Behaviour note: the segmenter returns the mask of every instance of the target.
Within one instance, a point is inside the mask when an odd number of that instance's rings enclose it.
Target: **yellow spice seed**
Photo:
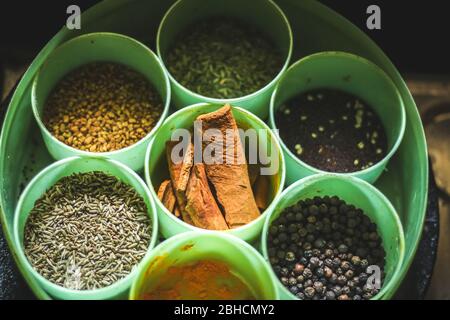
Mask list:
[[[160,96],[142,75],[122,65],[106,62],[86,64],[70,73],[60,81],[51,93],[44,107],[43,119],[46,126],[55,137],[67,144],[85,151],[100,152],[117,150],[135,143],[149,132],[162,114],[162,104]],[[103,140],[96,134],[104,130]],[[105,143],[107,137],[111,137],[110,143]]]

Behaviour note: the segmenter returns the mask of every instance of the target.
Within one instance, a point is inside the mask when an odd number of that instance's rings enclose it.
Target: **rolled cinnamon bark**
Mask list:
[[[268,206],[269,194],[270,183],[267,177],[268,176],[260,176],[262,175],[258,176],[253,186],[253,189],[255,197],[255,201],[258,207],[261,211],[264,211],[267,207]]]
[[[219,145],[222,144],[222,154],[214,155],[222,158],[222,163],[215,164],[205,163],[206,174],[214,189],[217,200],[223,211],[226,222],[230,228],[235,228],[246,224],[252,221],[258,217],[260,213],[255,201],[249,178],[248,168],[237,125],[232,113],[230,105],[226,105],[217,111],[199,116],[196,120],[201,121],[202,139],[203,150],[211,144]],[[221,135],[212,137],[204,134],[208,129],[216,129],[220,130]],[[226,150],[231,147],[233,152]],[[231,138],[225,135],[231,133]]]
[[[194,225],[201,228],[212,230],[225,230],[229,228],[211,192],[205,171],[205,166],[201,162],[193,166],[186,192],[186,203],[185,210],[189,215]]]
[[[174,191],[180,210],[183,211],[186,202],[185,198],[185,194],[191,172],[191,169],[193,164],[194,156],[193,152],[194,152],[193,144],[189,143],[188,147],[182,161],[175,163],[172,159],[172,151],[175,145],[179,143],[174,141],[168,141],[166,144],[166,155],[168,164],[169,172],[171,179]]]
[[[173,191],[172,184],[170,180],[166,180],[161,183],[161,184],[158,191],[158,197],[165,207],[171,212],[175,214],[176,199]]]

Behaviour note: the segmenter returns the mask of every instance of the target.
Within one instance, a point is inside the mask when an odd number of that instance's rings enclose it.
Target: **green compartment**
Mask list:
[[[387,198],[379,191],[374,187],[358,178],[333,174],[318,174],[300,180],[288,187],[277,200],[266,219],[262,235],[261,245],[264,257],[268,262],[267,241],[267,236],[270,225],[282,213],[284,209],[295,204],[300,200],[317,196],[321,197],[326,196],[337,196],[348,203],[363,210],[366,215],[378,226],[378,232],[381,236],[386,255],[384,271],[386,275],[383,285],[379,293],[373,298],[374,300],[391,298],[394,292],[392,289],[396,287],[401,278],[401,267],[404,257],[405,246],[403,229],[399,218],[394,208]],[[280,297],[282,299],[297,299],[281,283],[275,274],[272,269],[272,276],[276,279]]]
[[[162,243],[154,249],[150,255],[146,257],[139,269],[138,274],[133,283],[130,292],[130,299],[135,300],[140,298],[142,294],[153,288],[156,283],[158,278],[162,276],[170,266],[187,264],[202,260],[214,260],[226,263],[229,267],[231,272],[240,278],[248,287],[257,300],[273,300],[278,298],[276,286],[271,274],[270,269],[262,257],[253,247],[241,240],[228,234],[204,231],[202,232],[189,232],[177,235]]]
[[[158,57],[144,45],[133,39],[119,34],[99,32],[83,35],[66,42],[53,51],[39,71],[34,81],[32,89],[32,105],[33,113],[42,133],[43,139],[51,155],[57,160],[72,156],[93,156],[117,160],[137,171],[142,170],[144,165],[143,160],[148,143],[169,112],[170,98],[170,86],[168,77]],[[83,65],[99,61],[113,62],[122,64],[142,74],[153,86],[160,96],[163,108],[160,119],[156,122],[155,126],[147,135],[137,142],[125,148],[109,152],[96,153],[80,150],[65,144],[54,137],[46,127],[41,118],[47,98],[55,86],[66,74]]]
[[[74,173],[79,173],[95,171],[100,171],[113,176],[125,183],[133,187],[142,198],[147,206],[149,218],[151,219],[152,231],[152,236],[149,245],[149,252],[155,245],[158,238],[158,222],[155,205],[147,187],[142,179],[133,171],[129,168],[114,160],[83,157],[72,157],[58,161],[47,167],[34,177],[22,194],[17,205],[15,214],[14,227],[16,253],[20,262],[24,267],[27,273],[32,275],[43,288],[54,297],[60,299],[102,299],[125,298],[133,280],[137,272],[135,268],[130,274],[111,285],[103,288],[92,290],[74,290],[65,288],[57,285],[49,281],[38,273],[34,269],[26,257],[23,248],[23,232],[27,218],[35,203],[45,192],[62,178],[70,175]]]
[[[346,19],[327,7],[314,0],[276,0],[290,22],[294,36],[293,61],[314,53],[324,51],[345,51],[359,55],[375,63],[391,78],[398,89],[405,105],[406,123],[404,138],[398,150],[375,185],[391,202],[399,215],[405,234],[405,258],[401,267],[399,281],[405,276],[413,259],[421,236],[426,207],[428,187],[428,162],[426,145],[423,128],[413,99],[400,74],[386,55],[370,38]],[[0,137],[0,187],[1,221],[5,236],[22,273],[31,288],[38,298],[45,299],[52,298],[26,269],[23,263],[17,259],[17,248],[13,240],[13,230],[14,212],[20,194],[24,187],[34,175],[53,161],[46,148],[31,112],[31,84],[38,70],[52,51],[64,42],[79,35],[94,32],[116,32],[133,37],[155,50],[157,29],[162,18],[174,1],[140,0],[110,0],[98,4],[82,14],[82,30],[69,30],[64,28],[52,38],[36,57],[22,78],[11,100]],[[398,288],[393,287],[391,294]]]
[[[195,119],[200,115],[215,111],[223,106],[222,104],[204,103],[199,103],[180,110],[168,117],[149,144],[146,156],[145,167],[145,179],[156,204],[160,225],[160,229],[163,236],[167,238],[183,232],[192,231],[202,231],[204,230],[184,222],[180,219],[176,217],[168,210],[164,206],[157,196],[157,192],[160,185],[164,180],[169,179],[169,173],[167,165],[166,148],[165,141],[170,141],[174,130],[181,128],[192,130]],[[285,179],[285,167],[283,154],[278,141],[265,123],[248,111],[237,107],[233,107],[233,115],[239,128],[262,130],[255,133],[261,144],[259,146],[260,150],[264,149],[269,157],[270,162],[266,167],[279,168],[274,174],[269,176],[269,194],[270,200],[268,204],[272,203],[276,197],[280,194],[283,188]],[[217,232],[228,233],[250,242],[259,238],[268,209],[266,209],[260,216],[251,222],[243,226],[233,229]]]
[[[306,57],[294,63],[283,75],[277,85],[271,98],[270,111],[270,124],[273,129],[277,128],[275,113],[279,107],[297,95],[314,89],[325,88],[333,88],[350,93],[362,99],[371,105],[382,121],[388,141],[388,148],[386,156],[380,161],[367,169],[341,175],[358,177],[371,183],[375,182],[382,173],[388,162],[398,149],[404,134],[406,121],[403,102],[397,89],[387,75],[377,66],[364,58],[344,52],[320,52]],[[290,184],[299,179],[309,175],[324,172],[300,160],[280,139],[285,156],[287,169],[287,183]]]
[[[157,37],[157,52],[163,63],[167,52],[175,38],[187,27],[194,23],[211,17],[222,16],[234,18],[255,27],[269,37],[277,47],[283,59],[283,64],[279,72],[272,81],[255,92],[242,97],[227,99],[219,99],[212,97],[205,97],[184,87],[169,73],[173,94],[173,104],[179,109],[192,104],[204,102],[219,103],[229,103],[241,107],[250,111],[265,120],[269,113],[269,103],[275,84],[289,64],[292,52],[292,32],[287,18],[277,5],[272,0],[223,0],[219,1],[197,0],[178,0],[166,13],[159,27]]]

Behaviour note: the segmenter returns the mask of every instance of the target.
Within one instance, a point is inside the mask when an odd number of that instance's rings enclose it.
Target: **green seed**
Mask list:
[[[34,268],[48,280],[58,285],[77,290],[94,289],[110,285],[128,274],[146,253],[152,232],[145,202],[133,188],[111,176],[101,172],[78,173],[62,178],[41,197],[36,202],[25,224],[24,237],[25,254]],[[125,254],[123,249],[139,247]]]
[[[280,70],[283,64],[282,57],[274,44],[257,30],[236,20],[222,17],[215,17],[194,24],[190,26],[175,39],[173,46],[169,49],[166,61],[169,71],[175,79],[187,88],[204,96],[223,99],[240,97],[254,92],[263,87],[273,79]]]

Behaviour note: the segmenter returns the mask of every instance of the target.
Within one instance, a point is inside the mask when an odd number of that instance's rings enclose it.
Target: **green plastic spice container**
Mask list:
[[[157,197],[157,192],[160,185],[165,179],[169,179],[169,173],[167,165],[166,152],[166,142],[171,140],[173,131],[180,128],[191,130],[193,127],[195,119],[200,115],[218,110],[220,108],[224,106],[220,104],[203,103],[190,106],[180,110],[168,117],[149,144],[146,156],[145,165],[145,178],[151,193],[155,200],[159,217],[161,232],[164,237],[168,238],[182,232],[193,231],[201,231],[205,230],[196,227],[184,222],[169,211]],[[233,107],[232,111],[238,127],[245,130],[251,128],[256,129],[258,140],[264,142],[259,144],[260,151],[268,155],[268,161],[266,166],[278,169],[275,174],[269,176],[269,201],[268,205],[280,194],[284,185],[285,175],[285,168],[283,155],[281,149],[277,140],[272,132],[264,122],[250,112],[238,107]],[[266,209],[258,218],[247,224],[237,228],[227,230],[222,232],[229,233],[247,241],[255,240],[261,232],[266,214],[268,210]],[[259,161],[262,157],[258,157]]]
[[[202,0],[179,0],[169,9],[163,18],[159,27],[157,37],[157,53],[168,70],[167,59],[168,51],[181,32],[194,23],[210,18],[217,17],[219,22],[221,17],[234,19],[254,27],[272,41],[277,48],[283,61],[278,72],[273,79],[261,88],[243,96],[224,99],[202,95],[189,89],[184,86],[168,71],[173,93],[172,97],[175,106],[179,109],[189,105],[202,102],[221,103],[228,103],[239,106],[250,111],[263,119],[268,118],[270,96],[276,83],[289,64],[293,45],[293,38],[289,22],[280,8],[272,0],[249,0],[245,1],[233,0],[208,1]]]
[[[282,213],[284,209],[295,204],[300,200],[317,196],[321,197],[326,196],[336,196],[357,208],[362,209],[367,216],[377,225],[379,234],[382,240],[383,246],[386,253],[384,273],[385,271],[385,277],[384,282],[380,291],[373,299],[388,299],[393,296],[398,285],[401,280],[401,266],[403,262],[405,250],[405,243],[402,225],[394,208],[387,198],[378,190],[368,183],[355,177],[332,174],[317,174],[300,180],[289,186],[276,201],[272,207],[270,213],[267,217],[264,226],[261,244],[263,254],[267,262],[269,258],[267,244],[269,228],[272,222]],[[272,269],[272,276],[277,280],[280,299],[298,299],[284,287]]]
[[[282,105],[292,98],[302,93],[321,88],[328,88],[340,90],[354,95],[362,99],[372,107],[382,122],[387,138],[387,149],[386,154],[382,160],[365,169],[349,173],[342,173],[343,175],[354,176],[372,183],[376,181],[385,168],[389,160],[397,150],[403,138],[406,122],[405,112],[403,102],[396,87],[389,77],[375,64],[361,57],[352,54],[341,52],[323,52],[308,56],[298,61],[291,66],[282,77],[276,87],[272,96],[270,106],[270,125],[273,129],[277,128],[275,113]],[[324,172],[300,160],[287,146],[280,138],[286,160],[287,174],[287,183],[290,184],[308,175]]]
[[[172,266],[188,264],[201,260],[214,260],[223,262],[228,265],[230,271],[241,279],[249,288],[257,300],[274,300],[278,298],[275,282],[270,274],[270,268],[259,253],[251,246],[245,242],[235,237],[227,234],[203,231],[205,232],[190,232],[177,235],[163,242],[155,248],[149,256],[147,256],[139,268],[138,273],[133,282],[130,292],[129,298],[133,300],[140,299],[142,295],[152,289],[158,282],[157,280]]]
[[[121,162],[127,165],[132,169],[136,171],[142,170],[146,147],[154,133],[164,120],[168,113],[170,101],[170,83],[162,65],[158,58],[149,48],[132,38],[118,34],[101,32],[83,35],[70,40],[55,49],[43,64],[34,80],[32,88],[32,104],[33,112],[42,134],[45,143],[51,155],[58,160],[68,157],[78,155],[110,158]],[[52,90],[65,75],[79,67],[94,62],[111,62],[124,65],[144,76],[159,94],[162,101],[162,111],[161,115],[150,132],[137,142],[121,149],[104,152],[93,152],[77,149],[62,142],[53,136],[43,123],[42,114],[47,99]]]
[[[119,162],[110,159],[106,159],[83,157],[71,157],[54,163],[43,170],[31,180],[19,199],[15,212],[14,227],[14,240],[16,245],[18,258],[24,266],[26,272],[34,277],[39,283],[45,291],[55,298],[60,299],[105,299],[124,298],[128,292],[132,281],[137,272],[137,266],[127,275],[110,285],[98,289],[86,290],[79,290],[69,289],[58,285],[48,280],[34,269],[24,253],[24,247],[23,243],[25,223],[37,200],[51,187],[62,178],[69,176],[75,173],[83,173],[95,171],[100,171],[115,177],[122,182],[131,186],[142,198],[147,208],[152,232],[147,251],[143,259],[155,245],[158,237],[158,223],[155,205],[146,185],[138,175],[129,168]]]

